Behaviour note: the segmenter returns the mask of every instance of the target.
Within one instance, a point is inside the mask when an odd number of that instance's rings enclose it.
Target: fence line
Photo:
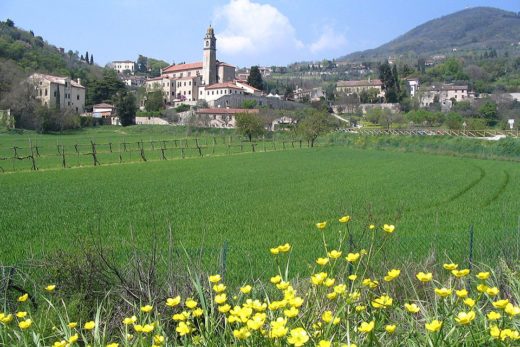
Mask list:
[[[123,138],[123,142],[105,142],[97,143],[92,140],[88,143],[45,145],[33,144],[30,139],[28,147],[15,146],[6,148],[11,152],[10,156],[0,156],[0,173],[8,171],[1,165],[2,161],[11,161],[12,171],[16,171],[15,162],[20,161],[30,161],[31,165],[21,170],[38,170],[43,162],[51,163],[53,168],[61,167],[63,168],[83,166],[97,166],[107,163],[142,162],[174,159],[172,158],[201,157],[207,155],[224,154],[228,155],[247,152],[251,153],[293,149],[301,149],[305,147],[310,147],[310,143],[299,139],[295,140],[270,140],[264,139],[252,142],[226,137],[172,139],[154,140],[145,141],[141,140],[129,142]],[[82,158],[90,158],[90,164],[86,163]]]
[[[516,138],[520,138],[519,130],[461,130],[439,129],[424,128],[412,129],[380,129],[358,128],[348,128],[343,130],[344,132],[363,135],[385,135],[418,136],[426,136],[424,135],[433,136],[435,135],[440,136],[470,137],[488,137],[503,136]]]

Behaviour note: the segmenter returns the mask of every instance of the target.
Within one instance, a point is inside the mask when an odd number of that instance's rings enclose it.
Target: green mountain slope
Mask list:
[[[347,60],[378,58],[385,58],[391,55],[403,55],[407,54],[418,55],[429,55],[450,52],[454,49],[461,50],[472,49],[476,50],[493,48],[498,49],[512,48],[518,50],[520,39],[520,14],[489,7],[477,7],[464,10],[436,19],[427,22],[415,28],[401,36],[377,48],[353,53],[338,59],[340,60],[349,59]]]

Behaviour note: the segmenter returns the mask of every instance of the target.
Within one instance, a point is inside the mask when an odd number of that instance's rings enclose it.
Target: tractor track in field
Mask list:
[[[504,179],[502,183],[497,191],[492,197],[487,200],[480,206],[485,207],[486,207],[490,205],[495,201],[505,192],[507,187],[508,187],[510,180],[510,176],[508,172],[504,170],[503,172],[504,174]]]
[[[404,211],[408,212],[417,212],[424,211],[450,203],[454,202],[472,189],[482,181],[486,177],[486,173],[484,169],[476,165],[473,165],[480,173],[479,177],[477,178],[462,189],[451,196],[447,199],[431,204],[421,207],[413,208],[409,208]]]

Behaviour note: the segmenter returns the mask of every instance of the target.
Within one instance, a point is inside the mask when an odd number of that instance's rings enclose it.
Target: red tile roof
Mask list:
[[[102,103],[94,105],[93,104],[93,108],[116,108],[112,105],[107,103]]]
[[[203,63],[201,62],[196,62],[194,63],[171,65],[167,67],[162,70],[162,73],[168,73],[184,71],[189,70],[202,69],[203,67]]]
[[[235,83],[231,82],[225,82],[223,83],[216,83],[205,87],[206,90],[217,89],[221,89],[226,88],[235,89],[244,90],[244,88],[237,86]]]
[[[199,114],[224,114],[228,115],[228,114],[247,113],[259,113],[259,109],[245,109],[225,108],[209,108],[205,109],[200,109],[196,112]]]

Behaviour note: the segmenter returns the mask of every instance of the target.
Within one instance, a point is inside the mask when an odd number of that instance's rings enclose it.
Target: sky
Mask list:
[[[520,0],[437,0],[433,1],[387,0],[190,0],[181,1],[172,0],[0,0],[0,20],[12,19],[17,26],[41,36],[51,44],[84,54],[88,51],[100,66],[115,60],[136,60],[139,54],[173,63],[202,61],[203,38],[209,25],[214,27],[217,40],[217,59],[241,67],[256,65],[267,66],[275,65],[282,66],[299,61],[310,61],[337,58],[356,51],[378,47],[427,21],[467,8],[481,6],[495,7],[520,13]]]

